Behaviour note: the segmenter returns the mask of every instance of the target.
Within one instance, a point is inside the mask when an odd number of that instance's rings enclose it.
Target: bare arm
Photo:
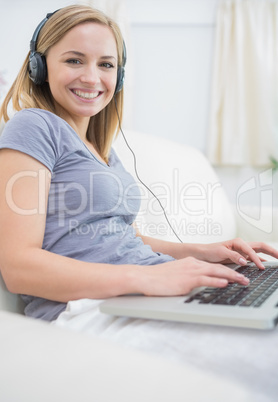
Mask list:
[[[217,243],[205,244],[179,243],[164,241],[159,239],[155,239],[147,236],[142,236],[137,230],[137,235],[141,237],[144,243],[150,245],[154,252],[161,252],[172,256],[177,259],[182,259],[191,256],[204,261],[215,263],[220,263],[225,264],[233,262],[237,264],[245,265],[249,259],[254,262],[260,269],[264,269],[260,258],[257,254],[259,251],[272,256],[278,259],[278,251],[272,247],[262,242],[257,242],[247,243],[238,238],[227,241]]]
[[[83,298],[102,298],[136,291],[134,276],[137,270],[137,266],[118,266],[116,271],[114,265],[104,264],[92,264],[57,255],[41,249],[42,245],[45,227],[48,194],[50,182],[50,173],[46,167],[34,159],[20,152],[9,150],[1,150],[0,155],[0,167],[1,171],[0,186],[0,265],[2,274],[9,290],[15,293],[29,294],[63,302],[74,299]]]
[[[202,245],[191,244],[187,243],[183,243],[171,242],[147,236],[142,235],[137,229],[136,225],[134,225],[136,232],[137,236],[142,237],[143,243],[150,246],[154,252],[158,252],[172,256],[176,259],[180,259],[185,258],[191,256],[195,256],[198,247],[202,248]]]

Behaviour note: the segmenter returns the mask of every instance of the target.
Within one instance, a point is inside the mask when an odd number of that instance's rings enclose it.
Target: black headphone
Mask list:
[[[45,56],[38,52],[36,50],[38,36],[42,28],[51,16],[57,12],[58,10],[47,14],[45,18],[41,21],[35,30],[30,43],[30,53],[28,67],[29,74],[29,78],[37,85],[44,85],[47,75],[47,69]],[[125,75],[126,53],[126,49],[124,41],[123,44],[122,64],[118,66],[117,75],[117,81],[115,90],[115,94],[121,91],[123,87]]]

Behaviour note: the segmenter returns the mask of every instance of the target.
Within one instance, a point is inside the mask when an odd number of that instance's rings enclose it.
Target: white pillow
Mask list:
[[[214,170],[206,158],[201,152],[194,148],[168,140],[142,133],[126,131],[125,135],[136,156],[138,173],[140,178],[159,198],[166,211],[168,219],[179,237],[183,242],[202,243],[216,242],[236,237],[236,225],[233,212],[222,186]],[[137,221],[138,228],[142,234],[151,236],[170,241],[178,241],[167,222],[159,204],[140,182],[140,187],[142,191],[142,205]],[[114,147],[126,168],[135,176],[133,158],[120,133],[118,138],[115,142]]]

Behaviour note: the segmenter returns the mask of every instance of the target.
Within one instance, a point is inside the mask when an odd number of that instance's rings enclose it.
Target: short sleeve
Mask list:
[[[0,149],[8,148],[22,152],[34,158],[43,164],[52,172],[57,158],[57,140],[54,128],[43,114],[41,114],[33,109],[24,109],[24,110],[17,112],[14,116],[6,125],[0,138]]]

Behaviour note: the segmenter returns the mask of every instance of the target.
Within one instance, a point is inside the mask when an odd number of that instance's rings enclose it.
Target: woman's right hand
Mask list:
[[[147,266],[142,267],[141,287],[140,291],[145,295],[150,296],[174,296],[185,295],[195,288],[204,286],[209,287],[218,287],[222,288],[228,285],[229,282],[236,282],[242,285],[246,286],[250,283],[248,279],[231,268],[223,265],[201,261],[193,257],[188,257],[186,258],[165,263],[146,267]]]

